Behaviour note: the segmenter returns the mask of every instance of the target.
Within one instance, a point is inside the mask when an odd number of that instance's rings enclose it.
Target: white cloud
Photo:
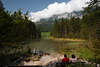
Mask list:
[[[40,11],[36,12],[30,12],[30,16],[29,19],[35,22],[38,21],[43,18],[48,18],[53,16],[54,15],[62,14],[66,12],[70,13],[74,11],[79,11],[84,9],[82,8],[87,6],[86,2],[89,2],[91,0],[71,0],[67,3],[64,2],[60,3],[56,2],[49,5],[48,6],[48,7]]]

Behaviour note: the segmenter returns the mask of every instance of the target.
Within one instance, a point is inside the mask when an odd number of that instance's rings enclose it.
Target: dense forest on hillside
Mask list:
[[[61,18],[63,19],[59,19],[57,20],[56,18],[51,35],[52,36],[58,38],[74,38],[83,39],[87,40],[89,44],[88,43],[88,47],[91,48],[89,49],[95,53],[94,55],[96,59],[95,62],[96,62],[100,63],[100,2],[97,0],[91,0],[91,2],[89,2],[89,6],[85,8],[84,13],[82,17],[83,18],[77,17],[72,17],[69,19],[65,19]]]
[[[20,9],[17,11],[13,13],[9,12],[10,11],[5,11],[5,10],[1,1],[1,0],[0,1],[0,65],[3,64],[5,65],[10,63],[11,62],[12,62],[17,58],[23,55],[26,50],[27,53],[28,46],[27,48],[28,44],[25,48],[25,45],[24,45],[26,41],[38,39],[41,37],[40,32],[41,31],[38,31],[33,21],[32,23],[30,20],[28,20],[27,14],[28,16],[28,12],[27,11],[24,15],[21,11],[21,9]]]

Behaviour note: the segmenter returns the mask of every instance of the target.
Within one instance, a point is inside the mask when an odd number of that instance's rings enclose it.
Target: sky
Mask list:
[[[87,7],[85,6],[89,5],[85,3],[91,1],[89,0],[2,0],[3,3],[6,10],[13,11],[11,12],[15,11],[20,8],[24,8],[23,12],[29,11],[29,15],[30,15],[29,19],[34,22],[36,22],[40,20],[41,19],[52,17],[54,15],[62,14],[68,12],[66,13],[70,13],[74,11],[78,11],[83,10],[83,7]]]
[[[6,10],[13,11],[15,11],[20,8],[24,8],[24,11],[26,11],[26,10],[34,12],[39,11],[45,8],[50,4],[56,2],[60,2],[58,3],[65,2],[67,3],[69,0],[2,0],[3,3]]]

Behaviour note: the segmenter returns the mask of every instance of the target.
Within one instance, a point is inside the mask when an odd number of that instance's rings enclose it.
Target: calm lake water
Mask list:
[[[41,40],[32,42],[28,45],[32,48],[31,49],[37,48],[38,50],[42,50],[42,51],[50,53],[53,52],[58,52],[59,50],[59,48],[63,47],[67,47],[67,45],[70,45],[81,44],[82,42],[69,41],[63,42],[65,41],[54,41],[49,39],[50,35],[50,32],[42,32],[41,35]]]
[[[29,45],[31,48],[32,49],[37,48],[38,50],[42,50],[42,51],[50,53],[53,52],[58,52],[59,48],[63,47],[67,47],[67,45],[71,45],[80,44],[83,42],[73,42],[75,41],[71,42],[73,41],[62,42],[60,41],[59,43],[59,41],[45,40],[41,40],[39,41],[35,41],[30,43]]]

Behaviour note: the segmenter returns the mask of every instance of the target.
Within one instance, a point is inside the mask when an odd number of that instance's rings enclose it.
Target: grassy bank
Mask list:
[[[74,39],[76,38],[60,38],[50,37],[49,39],[56,41],[86,41],[82,39],[76,39],[78,38]]]
[[[86,41],[82,39],[72,38],[58,38],[50,36],[51,32],[41,32],[41,38],[44,39],[48,39],[56,41]]]
[[[67,46],[63,46],[65,45],[64,41],[62,44],[62,46],[59,46],[59,53],[63,54],[67,54],[69,58],[70,57],[71,57],[72,54],[75,54],[77,58],[82,58],[84,61],[84,59],[88,61],[92,61],[91,60],[93,61],[94,58],[95,60],[94,55],[94,54],[90,49],[86,47],[87,45],[87,43],[85,42],[79,42],[81,43],[77,42],[78,43],[74,42],[70,43],[71,44],[66,44]]]

